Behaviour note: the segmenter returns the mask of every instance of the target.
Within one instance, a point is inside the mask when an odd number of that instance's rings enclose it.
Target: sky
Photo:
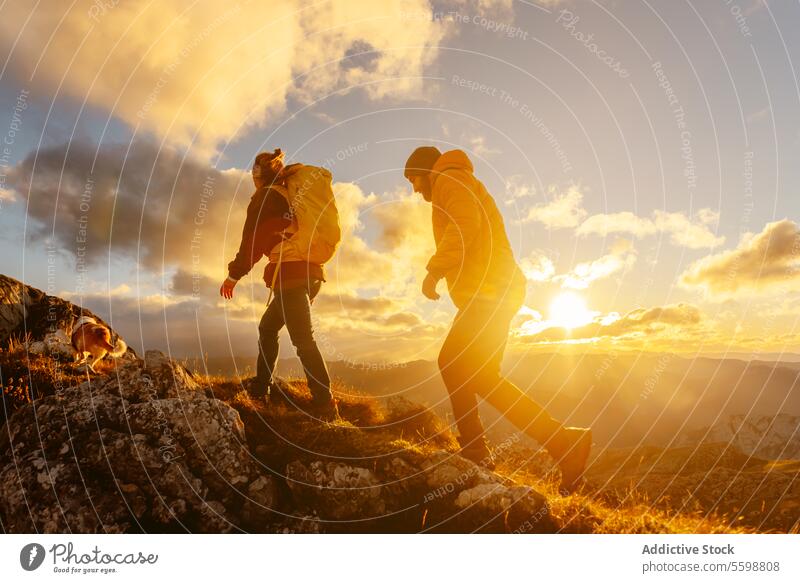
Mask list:
[[[434,358],[455,311],[448,297],[431,303],[419,291],[433,244],[429,207],[402,177],[408,153],[421,144],[465,151],[501,209],[515,254],[528,279],[526,303],[513,322],[510,351],[665,351],[692,354],[776,354],[800,352],[800,196],[800,85],[798,81],[800,6],[796,2],[755,0],[451,1],[429,3],[422,0],[215,2],[150,2],[5,3],[0,12],[0,272],[85,306],[111,323],[138,352],[155,347],[180,357],[256,354],[256,327],[267,300],[262,261],[237,285],[234,300],[224,301],[217,292],[239,242],[246,206],[254,188],[248,171],[257,152],[282,147],[288,161],[326,166],[331,172],[345,236],[314,307],[315,331],[327,359],[382,363]]]

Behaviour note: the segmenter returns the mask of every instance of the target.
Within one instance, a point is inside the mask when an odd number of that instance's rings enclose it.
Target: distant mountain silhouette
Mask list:
[[[800,364],[780,362],[703,358],[692,359],[675,355],[646,353],[638,355],[620,353],[616,355],[588,354],[576,356],[559,354],[534,354],[507,358],[504,367],[510,379],[531,394],[556,416],[571,424],[592,426],[596,443],[610,447],[632,447],[642,444],[666,446],[678,444],[687,433],[720,423],[735,415],[755,416],[800,415],[800,393],[797,389],[800,372]],[[332,376],[361,393],[383,397],[400,395],[432,408],[445,417],[450,413],[448,397],[434,361],[414,361],[387,368],[369,368],[342,362],[330,362]],[[489,407],[481,407],[496,436],[501,437],[514,429]],[[279,362],[278,373],[290,376],[303,376],[297,359],[286,359]],[[225,368],[226,359],[210,359],[208,365],[209,372],[231,373],[233,367]],[[256,359],[237,359],[238,372],[252,371]],[[201,371],[202,367],[189,363],[194,370]]]

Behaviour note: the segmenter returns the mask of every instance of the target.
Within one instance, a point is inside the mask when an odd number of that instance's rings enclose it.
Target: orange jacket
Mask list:
[[[256,190],[249,201],[239,249],[234,259],[228,265],[228,276],[232,279],[238,280],[248,274],[254,265],[277,244],[281,241],[280,233],[290,225],[289,214],[289,206],[284,197],[275,187],[263,187]]]
[[[473,167],[467,155],[461,149],[444,152],[431,171],[432,191],[432,223],[436,249],[427,266],[428,271],[436,277],[445,277],[452,300],[459,309],[463,309],[474,300],[521,306],[525,293],[525,279],[515,260],[506,232],[503,219],[494,200],[483,185],[473,174]]]

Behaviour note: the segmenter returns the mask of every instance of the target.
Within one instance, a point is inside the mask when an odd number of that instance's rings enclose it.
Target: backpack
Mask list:
[[[332,175],[328,170],[319,167],[296,164],[284,168],[285,188],[280,189],[289,203],[293,220],[294,231],[290,237],[271,250],[270,261],[302,261],[322,265],[333,257],[341,240],[341,231],[338,211],[332,189]]]

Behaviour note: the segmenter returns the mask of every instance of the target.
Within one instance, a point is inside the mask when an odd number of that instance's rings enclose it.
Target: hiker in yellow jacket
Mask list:
[[[433,146],[416,148],[405,165],[405,175],[416,191],[432,204],[432,223],[436,251],[427,264],[427,273],[421,291],[428,299],[438,299],[437,283],[445,278],[451,298],[458,311],[440,352],[438,364],[450,397],[459,433],[462,455],[491,468],[494,464],[477,408],[477,396],[481,397],[501,412],[521,430],[543,444],[560,466],[563,488],[572,489],[578,483],[585,466],[591,446],[590,429],[564,427],[524,392],[502,376],[500,371],[511,320],[521,307],[525,296],[525,279],[515,260],[505,229],[503,219],[493,199],[484,186],[473,174],[473,166],[465,153],[459,149],[442,153]]]

